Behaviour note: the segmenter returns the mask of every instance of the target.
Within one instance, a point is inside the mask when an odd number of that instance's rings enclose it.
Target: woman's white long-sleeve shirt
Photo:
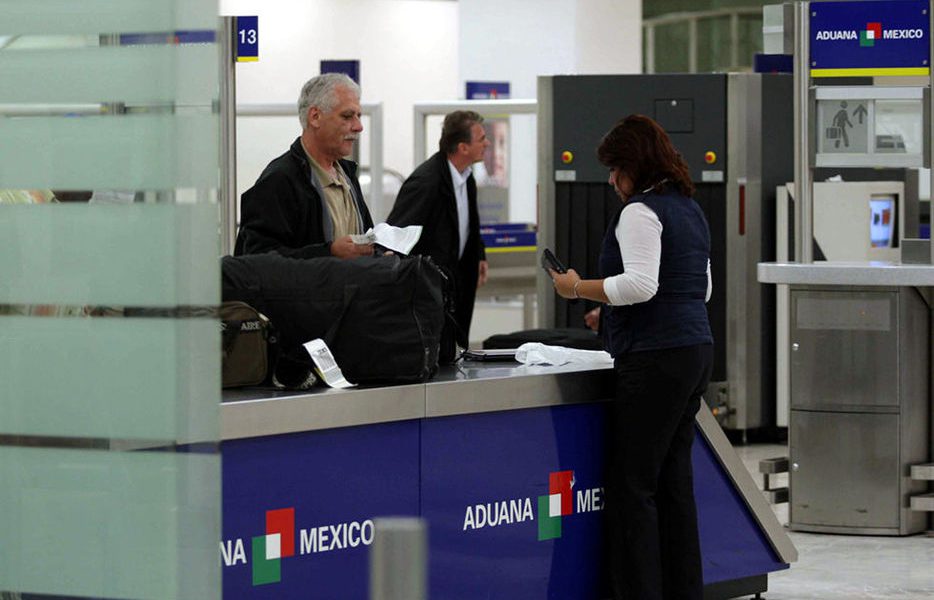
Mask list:
[[[652,209],[642,202],[632,202],[624,206],[614,233],[619,245],[624,267],[624,273],[603,279],[604,292],[612,305],[628,305],[649,301],[658,290],[658,277],[661,254],[661,238],[663,227],[657,215]],[[705,301],[709,301],[712,290],[710,263],[708,258],[707,273],[707,288]]]

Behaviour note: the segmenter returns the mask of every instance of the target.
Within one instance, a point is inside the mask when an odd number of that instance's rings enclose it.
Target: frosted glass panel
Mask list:
[[[131,104],[178,102],[184,104],[198,103],[209,107],[218,94],[217,72],[218,46],[212,45],[113,46],[58,50],[12,51],[0,52],[0,81],[5,82],[0,89],[0,103],[85,103],[120,102]]]
[[[220,495],[220,459],[218,455],[76,450],[0,447],[0,551],[0,590],[99,597],[168,599],[175,598],[220,598],[218,546],[220,522],[217,500]]]
[[[0,119],[0,186],[15,189],[45,188],[56,189],[169,189],[179,187],[211,188],[218,185],[218,121],[215,115],[142,115],[63,117],[27,117]]]
[[[0,0],[0,35],[100,33],[104,34],[121,33],[166,32],[180,29],[216,29],[218,21],[217,0],[80,0]]]
[[[0,259],[0,304],[130,305],[141,306],[217,305],[220,297],[219,265],[218,206],[204,203],[195,205],[147,204],[116,206],[77,204],[0,206],[0,238],[4,246]]]
[[[19,435],[173,441],[211,441],[217,439],[220,378],[219,325],[215,319],[122,318],[39,318],[9,316],[0,318],[0,378],[6,398],[0,405],[0,433]]]
[[[166,43],[178,32],[193,32],[186,40],[216,40],[218,0],[0,0],[0,44],[13,43],[0,51],[0,190],[30,190],[33,194],[55,190],[90,191],[121,204],[57,203],[0,206],[0,592],[93,598],[214,599],[221,597],[219,560],[221,476],[218,445],[220,394],[220,330],[218,321],[199,311],[219,304],[219,78],[221,62],[217,43]]]

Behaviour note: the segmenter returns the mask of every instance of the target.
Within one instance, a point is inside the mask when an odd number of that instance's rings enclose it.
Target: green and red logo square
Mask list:
[[[549,495],[538,496],[538,541],[561,538],[561,517],[573,514],[573,497],[574,473],[571,469],[566,471],[552,472],[549,476]]]
[[[295,555],[295,530],[294,507],[266,511],[266,520],[265,535],[252,537],[252,584],[255,586],[279,582],[281,578],[281,559]]]
[[[866,29],[859,32],[859,36],[860,46],[865,47],[871,47],[875,45],[875,41],[882,39],[882,27],[880,22],[870,22],[866,24]]]

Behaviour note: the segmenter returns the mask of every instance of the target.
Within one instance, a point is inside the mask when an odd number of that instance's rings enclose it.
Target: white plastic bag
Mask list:
[[[516,351],[515,357],[517,361],[527,365],[535,365],[546,364],[558,366],[570,363],[585,365],[592,365],[596,367],[609,367],[613,366],[613,360],[609,353],[602,351],[583,350],[559,346],[553,346],[535,342],[530,342],[521,345]]]

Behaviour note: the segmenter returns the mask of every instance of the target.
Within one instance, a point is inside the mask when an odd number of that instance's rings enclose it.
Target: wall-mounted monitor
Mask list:
[[[822,256],[831,261],[898,261],[900,254],[900,238],[905,230],[904,224],[905,212],[904,208],[905,196],[904,183],[896,181],[878,181],[874,182],[815,182],[813,188],[813,233]]]
[[[869,203],[870,217],[869,235],[871,248],[892,248],[895,244],[896,232],[895,227],[896,221],[895,216],[897,208],[897,196],[876,194],[871,196]]]

